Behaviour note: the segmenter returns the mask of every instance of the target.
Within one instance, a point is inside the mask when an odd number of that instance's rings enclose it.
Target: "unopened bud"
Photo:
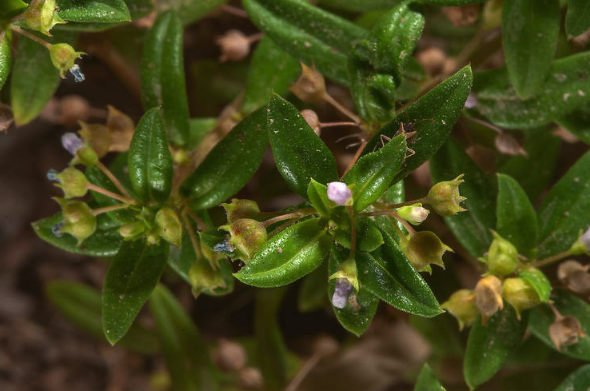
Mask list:
[[[449,246],[445,245],[435,233],[430,231],[420,231],[412,235],[407,243],[402,243],[402,249],[413,266],[419,271],[428,271],[430,267],[430,264],[435,264],[443,268],[445,267],[442,258],[445,251],[453,251]]]
[[[434,185],[430,190],[428,194],[428,201],[434,210],[441,216],[450,216],[466,210],[460,206],[461,202],[467,198],[460,196],[459,189],[459,185],[465,181],[461,178],[465,175],[463,173],[453,180],[440,182]]]
[[[212,352],[212,358],[215,365],[221,370],[225,372],[233,372],[241,370],[245,367],[247,360],[247,355],[246,351],[242,345],[222,338],[219,341],[218,347]]]
[[[579,262],[572,260],[568,260],[561,263],[558,268],[557,273],[558,279],[571,290],[574,292],[584,294],[590,294],[590,275],[588,272],[589,265],[582,266]]]
[[[341,309],[346,307],[350,295],[354,289],[354,288],[347,278],[338,278],[336,280],[334,292],[332,298],[332,304],[335,308],[339,308]]]
[[[590,228],[588,228],[583,234],[581,230],[580,231],[578,239],[572,246],[569,251],[571,255],[588,254],[590,255]]]
[[[31,7],[31,6],[24,12],[24,20],[27,28],[40,32],[51,37],[50,31],[54,25],[67,23],[60,18],[56,12],[56,0],[41,0]]]
[[[189,278],[192,288],[193,297],[197,298],[203,291],[213,293],[214,290],[218,288],[226,288],[227,284],[224,280],[220,270],[214,270],[208,259],[202,258],[193,263],[189,271]]]
[[[346,205],[350,203],[352,195],[352,193],[350,189],[345,183],[341,182],[329,182],[327,188],[327,195],[329,199],[339,205]]]
[[[225,210],[227,218],[227,222],[230,223],[243,218],[254,219],[258,218],[260,215],[260,210],[256,202],[251,200],[241,199],[235,199],[235,198],[231,200],[231,203],[222,203],[221,205]]]
[[[521,278],[507,278],[502,285],[502,296],[507,302],[513,306],[517,313],[518,319],[520,319],[520,314],[522,311],[535,306],[541,302],[540,298],[537,292],[530,282]]]
[[[518,155],[522,155],[526,156],[527,154],[525,150],[521,146],[515,138],[511,135],[505,132],[502,132],[496,136],[494,142],[495,146],[499,153],[506,155],[513,156]]]
[[[70,201],[59,198],[54,198],[60,205],[62,209],[63,221],[63,225],[58,231],[60,234],[67,233],[75,237],[78,242],[78,247],[87,238],[95,232],[97,224],[96,219],[88,205],[86,203],[78,201]]]
[[[474,291],[474,300],[476,306],[482,315],[482,324],[486,323],[488,318],[495,314],[498,310],[503,308],[502,293],[502,283],[496,276],[490,275],[479,280]]]
[[[555,321],[549,326],[549,335],[557,350],[560,351],[562,347],[570,346],[577,343],[579,338],[585,336],[582,330],[582,327],[578,319],[572,316],[557,316]]]
[[[412,205],[400,207],[397,212],[400,217],[414,225],[418,225],[427,219],[430,211],[425,208],[423,208],[421,203],[417,203]]]
[[[465,325],[469,326],[476,318],[479,312],[474,302],[473,290],[463,289],[455,292],[451,296],[446,302],[441,305],[442,308],[446,310],[457,319],[461,331]]]
[[[67,151],[73,155],[75,155],[80,148],[84,146],[83,142],[74,132],[69,132],[62,135],[61,139],[62,145]]]
[[[176,212],[171,207],[164,207],[158,211],[155,217],[155,221],[158,235],[163,239],[172,244],[176,245],[177,247],[181,247],[182,237],[182,224]]]
[[[320,136],[321,130],[321,124],[317,115],[314,110],[307,109],[305,109],[301,111],[301,115],[305,120],[314,132],[319,136]]]
[[[64,43],[51,45],[49,50],[52,63],[60,72],[60,76],[64,78],[67,71],[74,66],[75,59],[81,58],[81,55],[85,54],[82,52],[76,52],[72,46],[68,44]]]
[[[59,174],[55,175],[55,178],[59,181],[55,185],[63,190],[65,199],[85,196],[88,190],[87,185],[88,181],[84,173],[72,167],[68,167],[63,171]]]
[[[324,77],[314,68],[316,67],[310,68],[301,62],[302,72],[299,78],[289,89],[291,91],[301,100],[305,102],[311,102],[319,100],[326,94]]]
[[[126,240],[133,240],[137,239],[143,235],[146,229],[146,227],[144,223],[140,221],[134,221],[136,222],[127,223],[121,226],[118,231],[121,236]]]
[[[227,243],[234,248],[233,259],[240,259],[247,263],[256,253],[266,241],[267,237],[267,233],[264,224],[255,220],[246,218],[242,219],[238,219],[230,224],[218,227],[230,233],[230,238]]]
[[[336,282],[334,293],[332,299],[332,304],[337,308],[344,308],[353,289],[359,292],[358,272],[355,259],[353,258],[349,258],[341,264],[338,271],[334,273],[329,277],[329,281],[334,279]]]
[[[215,42],[219,45],[222,53],[220,57],[220,61],[239,61],[244,59],[250,52],[250,40],[241,32],[237,30],[230,30],[225,34],[217,38]]]
[[[505,276],[514,272],[519,264],[518,255],[518,251],[514,245],[502,237],[497,232],[492,231],[494,238],[490,246],[487,257],[485,260],[488,266],[488,273],[500,276]]]

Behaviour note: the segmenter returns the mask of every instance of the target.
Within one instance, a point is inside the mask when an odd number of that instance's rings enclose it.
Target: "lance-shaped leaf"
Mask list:
[[[128,159],[129,175],[134,190],[138,197],[143,201],[153,200],[162,203],[166,202],[171,191],[173,172],[173,165],[172,156],[168,146],[165,132],[159,109],[155,108],[145,113],[139,122],[134,133],[129,150]]]
[[[376,311],[379,301],[380,300],[367,290],[362,287],[359,292],[352,292],[351,297],[344,308],[337,308],[332,306],[337,319],[344,328],[357,336],[362,335],[371,323]],[[349,256],[350,250],[338,246],[334,244],[331,250],[328,267],[328,275],[332,275],[338,271],[341,265]],[[328,284],[328,297],[331,301],[335,289],[336,279],[331,279]]]
[[[105,340],[104,334],[102,330],[101,309],[101,295],[99,291],[92,287],[72,281],[59,280],[55,280],[48,283],[46,287],[46,293],[48,298],[51,302],[64,316],[78,327],[104,342]],[[158,348],[158,343],[153,334],[141,326],[134,324],[129,330],[119,343],[122,346],[134,351],[144,354],[153,354],[157,352]]]
[[[104,23],[127,22],[131,21],[131,17],[125,1],[121,0],[103,0],[99,1],[77,0],[59,0],[58,14],[63,20],[84,23]]]
[[[275,94],[271,98],[267,111],[267,128],[270,141],[277,168],[291,189],[303,197],[307,197],[307,188],[312,178],[321,184],[325,184],[332,181],[338,181],[338,174],[335,160],[330,151],[320,138],[319,138],[292,104]]]
[[[189,115],[184,70],[182,37],[183,29],[180,19],[176,13],[169,11],[159,16],[148,36],[144,48],[141,69],[142,101],[143,105],[146,110],[156,107],[161,107],[164,121],[169,140],[177,146],[184,146],[188,141],[189,127],[188,123]]]
[[[565,379],[554,391],[583,391],[587,390],[590,385],[590,365],[585,365],[578,368]]]
[[[556,48],[560,21],[559,0],[505,0],[502,7],[502,39],[508,72],[511,81],[518,96],[522,99],[528,99],[539,91],[548,75]]]
[[[378,199],[387,189],[400,169],[405,158],[407,150],[405,136],[402,134],[389,141],[379,150],[361,157],[350,170],[342,179],[352,190],[353,207],[355,211],[362,211]]]
[[[84,240],[79,247],[78,242],[74,236],[67,234],[54,234],[53,228],[63,222],[62,212],[59,212],[53,216],[34,222],[32,226],[36,234],[42,239],[53,246],[72,253],[98,257],[106,257],[115,255],[118,251],[122,242],[122,238],[118,232],[118,226],[104,225],[105,220],[110,220],[109,216],[103,215],[97,216],[97,229],[93,235]]]
[[[327,235],[325,224],[318,219],[311,219],[294,225],[277,234],[267,241],[251,260],[234,276],[246,284],[258,287],[275,287],[290,284],[314,270],[328,257],[331,238]]]
[[[474,84],[474,91],[478,99],[477,110],[497,126],[509,129],[533,128],[545,125],[558,118],[566,115],[575,110],[590,100],[590,82],[587,65],[590,61],[590,52],[583,52],[553,61],[549,75],[544,81],[541,90],[532,98],[525,100],[520,100],[514,91],[505,68],[494,70],[479,72],[475,75]]]
[[[208,390],[214,391],[218,389],[217,382],[214,376],[214,369],[209,357],[208,349],[190,317],[183,309],[175,298],[163,285],[159,285],[154,290],[149,302],[150,310],[154,316],[158,336],[172,385],[173,390],[185,391]]]
[[[567,0],[567,11],[565,23],[565,28],[568,35],[574,37],[580,35],[590,28],[590,4],[584,0]]]
[[[10,30],[6,30],[2,40],[0,43],[0,90],[1,90],[7,79],[11,69],[12,63],[12,49],[11,45],[12,41],[12,35]]]
[[[206,209],[215,206],[224,201],[239,191],[248,181],[260,166],[268,140],[266,129],[266,108],[261,108],[244,119],[231,130],[222,141],[218,143],[197,168],[185,181],[181,187],[181,192],[187,197],[191,199],[191,207],[196,210]]]
[[[5,0],[0,3],[0,19],[9,19],[25,11],[29,4],[21,0]]]
[[[393,238],[383,230],[382,232],[384,243],[381,247],[372,253],[358,252],[356,256],[359,279],[361,286],[383,301],[400,310],[425,317],[433,317],[443,312],[429,287],[409,261]]]
[[[467,198],[463,203],[467,211],[461,212],[453,216],[445,217],[445,221],[460,243],[475,257],[480,257],[487,251],[492,241],[490,228],[496,226],[496,217],[495,213],[497,188],[495,178],[485,174],[453,139],[449,140],[433,158],[430,163],[430,171],[434,183],[453,179],[461,174],[465,174],[463,183],[459,187],[461,195]]]
[[[364,37],[367,33],[364,29],[348,21],[305,2],[294,0],[243,0],[244,7],[248,13],[251,20],[257,27],[269,36],[282,48],[298,60],[305,63],[309,66],[314,65],[325,76],[344,85],[348,85],[347,56],[352,47],[352,43]]]
[[[436,377],[434,373],[428,364],[424,364],[424,365],[418,376],[414,389],[414,391],[445,391]]]
[[[515,180],[509,176],[502,174],[498,174],[498,194],[496,210],[497,221],[496,230],[502,237],[510,242],[518,249],[520,254],[531,255],[531,251],[535,248],[537,237],[537,224],[535,211],[525,192]]]
[[[533,287],[539,296],[539,299],[543,302],[549,301],[550,294],[552,289],[551,284],[549,280],[541,270],[534,268],[527,268],[529,269],[519,270],[518,272],[518,276],[523,279],[529,282]]]
[[[465,101],[471,88],[472,80],[471,68],[467,66],[428,92],[381,129],[369,142],[364,150],[367,154],[382,142],[381,134],[392,139],[402,126],[408,131],[408,123],[412,125],[417,134],[408,140],[408,147],[415,151],[414,155],[406,159],[401,171],[394,177],[393,184],[403,178],[433,156],[447,139],[450,132],[463,109]]]
[[[541,259],[568,250],[578,236],[580,230],[586,230],[590,225],[590,215],[588,211],[590,207],[590,152],[582,156],[559,181],[550,191],[538,211],[539,236],[538,257]]]
[[[158,11],[162,13],[168,10],[173,10],[179,15],[184,25],[189,24],[199,19],[224,3],[225,3],[229,0],[200,0],[196,1],[176,0],[167,0],[165,1],[158,1],[156,4]]]
[[[134,241],[127,241],[123,243],[119,251],[113,260],[106,275],[103,287],[102,300],[103,330],[108,341],[113,345],[125,335],[145,302],[156,286],[165,268],[169,246],[165,241],[161,240],[159,244],[149,245],[145,239]]]
[[[578,342],[569,346],[562,346],[560,352],[568,356],[588,361],[590,361],[590,327],[590,305],[585,301],[568,292],[561,290],[556,290],[551,297],[553,304],[559,313],[564,316],[573,316],[581,323],[581,331],[586,335],[578,338]],[[549,335],[549,328],[555,320],[555,314],[548,305],[540,305],[530,310],[529,331],[551,348],[556,349]]]
[[[249,67],[244,96],[242,103],[242,112],[248,114],[266,104],[271,96],[273,91],[280,95],[286,92],[288,87],[295,81],[301,70],[299,62],[286,52],[268,37],[263,37],[253,53],[252,59]]]
[[[11,76],[11,106],[14,114],[14,118],[17,125],[22,125],[26,124],[35,118],[45,106],[56,90],[61,80],[58,71],[51,61],[48,49],[30,39],[25,39],[19,39],[17,50],[18,55],[15,60]],[[73,44],[77,38],[77,34],[62,32],[55,32],[52,39],[42,38],[51,43],[66,43]]]
[[[511,352],[513,352],[522,340],[526,330],[527,320],[525,315],[520,321],[511,305],[505,305],[503,309],[492,316],[485,325],[481,324],[481,316],[477,317],[472,326],[468,339],[464,362],[464,376],[467,384],[472,389],[489,380],[502,366],[506,361]]]

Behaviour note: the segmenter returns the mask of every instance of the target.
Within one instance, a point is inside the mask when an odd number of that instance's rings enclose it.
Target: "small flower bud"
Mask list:
[[[194,261],[189,271],[189,278],[192,288],[193,297],[197,298],[203,291],[212,292],[217,288],[226,288],[226,284],[219,270],[214,270],[207,258],[202,258]]]
[[[514,307],[517,313],[518,319],[520,319],[520,314],[522,311],[535,306],[541,302],[539,295],[530,282],[520,278],[507,278],[502,285],[502,297],[510,304]]]
[[[429,210],[423,208],[421,203],[417,203],[412,205],[400,207],[397,212],[400,217],[414,225],[418,225],[425,221],[429,214]]]
[[[458,321],[460,330],[462,330],[466,324],[468,327],[476,318],[479,312],[473,301],[474,296],[472,290],[465,289],[461,289],[452,294],[450,298],[446,302],[441,305],[441,307],[453,315]]]
[[[490,275],[479,280],[474,291],[474,300],[476,306],[482,315],[482,324],[486,323],[488,318],[495,314],[498,310],[503,308],[502,294],[502,283],[496,276]]]
[[[461,179],[464,175],[463,173],[453,180],[440,182],[434,185],[430,190],[428,194],[428,201],[437,214],[444,216],[450,216],[466,210],[460,206],[461,202],[467,198],[460,196],[459,189],[459,185],[465,181]]]
[[[88,145],[84,145],[82,148],[78,149],[74,163],[78,162],[86,166],[95,166],[98,162],[98,156],[94,150]]]
[[[327,193],[328,199],[329,199],[339,205],[345,205],[350,204],[352,193],[349,187],[345,183],[341,182],[328,182]]]
[[[51,60],[53,64],[60,72],[60,77],[65,78],[66,71],[73,67],[76,59],[80,58],[85,53],[81,52],[76,52],[72,46],[68,44],[64,43],[57,44],[51,45],[50,49],[50,54]]]
[[[337,278],[336,280],[335,287],[331,302],[333,306],[340,309],[345,308],[348,302],[349,297],[352,292],[354,288],[347,278]]]
[[[84,146],[83,142],[74,132],[69,132],[62,135],[61,139],[62,145],[68,152],[75,156],[78,150],[79,149]]]
[[[549,335],[557,350],[560,351],[562,347],[570,346],[578,342],[579,337],[584,337],[585,335],[582,330],[582,327],[579,321],[573,316],[557,316],[555,321],[549,326]]]
[[[173,209],[169,207],[164,207],[158,211],[155,217],[155,221],[158,235],[163,239],[172,244],[176,245],[177,247],[181,247],[182,237],[182,224],[179,217]]]
[[[87,185],[88,181],[84,173],[72,167],[69,167],[59,174],[55,175],[55,178],[59,181],[54,185],[60,188],[64,191],[64,197],[67,199],[85,196],[88,190]]]
[[[561,263],[558,268],[557,273],[558,279],[571,290],[574,292],[584,294],[590,294],[590,275],[588,272],[589,265],[583,266],[575,260],[568,260]]]
[[[580,230],[579,236],[577,241],[572,245],[569,251],[571,255],[587,254],[590,255],[590,227],[584,233]]]
[[[24,14],[24,19],[25,23],[28,28],[42,33],[48,36],[51,36],[50,32],[54,25],[67,23],[60,18],[56,12],[56,0],[41,0],[35,5],[27,9]]]
[[[247,360],[247,355],[246,351],[242,345],[222,338],[219,341],[218,347],[212,352],[212,360],[217,367],[224,372],[233,372],[241,370],[246,366]]]
[[[402,249],[413,266],[419,271],[427,271],[430,264],[435,264],[443,268],[445,267],[442,258],[445,251],[452,251],[452,249],[443,243],[436,234],[430,231],[420,231],[412,235],[407,243],[402,243]]]
[[[321,130],[321,124],[317,115],[314,110],[307,109],[305,109],[301,111],[301,115],[312,129],[318,136],[320,136]]]
[[[126,240],[135,240],[142,236],[146,232],[146,227],[144,223],[140,221],[134,221],[136,222],[127,223],[121,226],[118,231],[121,236]]]
[[[87,166],[94,166],[98,161],[98,157],[95,151],[89,146],[84,144],[84,143],[75,133],[69,132],[63,135],[61,139],[63,147],[70,153],[75,156],[74,163],[79,163],[83,164]]]
[[[61,205],[63,217],[63,226],[59,229],[58,233],[62,234],[67,233],[75,237],[78,241],[78,247],[87,238],[95,232],[97,224],[96,219],[88,205],[86,203],[78,201],[70,201],[59,198],[53,198]]]
[[[247,57],[250,51],[250,40],[241,32],[237,30],[230,30],[225,34],[217,38],[215,42],[219,45],[222,53],[219,60],[223,62],[228,61],[239,61]]]
[[[506,276],[514,272],[519,264],[518,255],[518,251],[514,245],[500,236],[497,232],[492,231],[494,238],[488,252],[487,258],[484,260],[488,266],[488,273],[499,276]]]
[[[311,102],[319,100],[326,94],[324,77],[314,68],[316,67],[310,68],[301,62],[302,72],[299,78],[289,89],[292,92],[301,100],[305,102]]]
[[[263,245],[266,241],[267,237],[267,233],[264,224],[255,220],[246,218],[242,219],[239,219],[229,224],[219,227],[219,228],[229,232],[231,237],[228,241],[228,245],[232,246],[235,250],[232,259],[240,259],[247,263]]]
[[[258,218],[260,214],[260,210],[256,202],[251,200],[239,199],[231,199],[231,203],[222,203],[221,206],[225,209],[228,223],[231,223],[235,221],[243,218],[254,219]]]

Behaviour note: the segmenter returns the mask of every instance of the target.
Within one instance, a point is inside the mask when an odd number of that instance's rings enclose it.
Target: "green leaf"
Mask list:
[[[176,391],[188,391],[209,390],[214,391],[218,389],[217,383],[213,376],[214,370],[209,357],[209,353],[206,345],[199,334],[193,322],[174,297],[163,285],[158,285],[154,290],[149,302],[150,310],[154,316],[157,332],[172,385],[172,389]]]
[[[436,377],[434,373],[428,364],[424,364],[418,376],[414,389],[414,391],[445,391]]]
[[[353,0],[320,0],[319,3],[323,6],[342,11],[363,12],[388,9],[398,5],[401,3],[407,2],[407,0],[365,0],[361,1]],[[420,3],[437,5],[450,6],[456,5],[457,6],[482,3],[488,0],[419,0]]]
[[[111,180],[99,169],[95,166],[90,166],[86,169],[85,174],[89,182],[103,189],[107,190],[116,194],[120,194],[120,192]],[[116,222],[122,224],[131,222],[136,220],[133,214],[129,209],[120,209],[106,213],[107,215]],[[120,205],[120,202],[103,194],[97,192],[91,191],[92,196],[99,206],[104,207]]]
[[[511,352],[513,352],[522,340],[526,329],[527,321],[524,315],[522,320],[518,320],[516,313],[511,305],[505,305],[504,309],[493,315],[485,325],[481,325],[481,315],[476,318],[470,332],[464,362],[464,377],[469,387],[473,389],[491,378],[502,366],[506,361]]]
[[[529,282],[533,286],[535,290],[538,294],[541,301],[545,302],[549,301],[550,294],[552,289],[551,284],[549,280],[541,270],[534,268],[529,268],[527,269],[521,270],[518,272],[518,276],[523,279]]]
[[[119,341],[127,332],[145,302],[156,286],[165,268],[168,255],[168,244],[162,240],[159,244],[153,245],[148,244],[145,239],[124,242],[110,266],[104,281],[102,297],[103,330],[108,341],[113,345]]]
[[[282,49],[268,37],[263,37],[254,51],[248,72],[246,83],[246,87],[242,104],[242,112],[248,114],[266,104],[269,100],[273,91],[277,94],[281,95],[286,92],[288,87],[295,81],[300,72],[300,65],[294,58]]]
[[[586,230],[590,224],[590,215],[588,211],[590,207],[590,153],[585,153],[569,170],[551,189],[538,211],[539,236],[538,253],[539,260],[567,250],[577,239],[580,230]]]
[[[101,309],[101,295],[99,291],[92,287],[72,281],[58,280],[52,280],[45,287],[46,295],[51,302],[67,319],[86,332],[102,341],[106,341],[102,330]],[[142,354],[152,354],[157,352],[158,348],[158,343],[153,334],[141,326],[134,324],[126,335],[119,343],[122,346]]]
[[[18,15],[25,11],[29,4],[21,0],[3,0],[0,4],[0,20],[9,19]]]
[[[496,200],[497,188],[495,178],[485,174],[453,139],[449,140],[430,162],[430,172],[434,183],[446,180],[451,180],[463,173],[465,182],[460,185],[459,189],[461,195],[467,198],[463,203],[467,211],[461,212],[453,216],[445,217],[445,222],[459,241],[469,252],[473,257],[480,257],[487,251],[493,239],[489,228],[496,227]]]
[[[297,306],[299,311],[303,313],[306,313],[318,310],[324,308],[328,303],[326,292],[328,284],[328,262],[323,262],[320,266],[304,278],[298,292]]]
[[[265,125],[266,113],[264,107],[253,113],[238,124],[228,133],[222,141],[217,144],[198,167],[185,181],[181,187],[181,192],[187,197],[191,199],[191,207],[196,210],[206,209],[217,205],[238,192],[248,181],[260,166],[267,144],[268,138]]]
[[[312,178],[309,184],[307,191],[307,196],[312,205],[321,216],[327,218],[330,214],[330,210],[338,206],[337,204],[329,199],[327,195],[327,186],[323,184],[319,183]]]
[[[407,147],[404,135],[402,134],[387,142],[384,147],[375,152],[366,155],[360,158],[350,170],[341,180],[348,184],[352,191],[353,209],[358,212],[363,210],[369,206],[379,198],[387,189],[398,172],[406,156]]]
[[[357,252],[356,258],[359,275],[359,281],[362,287],[392,306],[406,312],[426,317],[432,317],[442,313],[438,303],[432,292],[427,284],[411,264],[392,237],[383,230],[384,245],[370,254],[363,252]]]
[[[77,244],[77,239],[68,234],[63,234],[59,237],[52,232],[53,227],[63,222],[62,214],[59,212],[53,216],[31,223],[36,234],[42,239],[53,246],[72,253],[98,257],[106,257],[115,255],[118,252],[121,245],[122,239],[118,232],[118,227],[112,227],[105,228],[103,222],[111,218],[101,215],[97,216],[97,229],[93,235],[83,241],[79,247]]]
[[[152,200],[162,203],[166,203],[172,187],[173,165],[172,156],[167,144],[165,132],[159,109],[155,108],[146,112],[139,122],[134,133],[129,150],[128,158],[129,176],[135,192],[142,201]]]
[[[11,106],[14,114],[14,118],[17,125],[23,125],[28,123],[38,115],[55,92],[61,80],[58,71],[52,63],[47,48],[32,40],[24,37],[18,41],[17,50],[18,55],[14,62],[11,80]],[[66,43],[73,44],[77,38],[77,34],[61,32],[54,32],[54,39],[42,38],[51,43]]]
[[[142,103],[146,110],[156,107],[161,107],[165,126],[170,142],[178,146],[185,146],[189,137],[189,114],[184,70],[183,49],[183,28],[178,15],[171,11],[164,13],[157,18],[152,29],[148,35],[144,48],[141,69]]]
[[[12,35],[9,29],[4,33],[4,37],[0,43],[0,91],[5,83],[7,79],[11,69],[12,63],[12,45],[11,47],[12,39]]]
[[[357,249],[366,252],[371,252],[375,250],[384,243],[383,237],[376,223],[369,218],[360,218],[356,217],[356,233]],[[337,243],[348,249],[351,249],[351,233],[350,218],[344,207],[340,207],[341,213],[334,213],[330,216],[332,220],[336,222],[337,227],[334,232],[330,232],[333,236]]]
[[[267,112],[267,123],[268,133],[277,168],[291,189],[303,197],[307,197],[307,188],[312,178],[323,184],[334,181],[338,181],[338,176],[336,162],[329,149],[315,133],[292,104],[275,94],[270,99]]]
[[[379,301],[376,297],[367,290],[362,287],[358,293],[353,292],[346,307],[341,309],[332,306],[337,319],[344,328],[357,336],[362,335],[371,323],[376,311]],[[341,264],[349,257],[350,250],[334,245],[333,244],[328,265],[328,275],[332,275],[338,271]],[[328,282],[328,297],[331,301],[334,292],[336,281],[333,279]]]
[[[522,99],[527,99],[538,93],[549,73],[557,44],[560,21],[559,0],[505,0],[502,6],[502,40],[509,77],[518,96]]]
[[[579,338],[578,342],[570,346],[562,347],[560,352],[568,356],[588,361],[590,361],[590,339],[588,336],[590,332],[590,306],[588,303],[569,292],[561,290],[556,290],[552,296],[553,304],[559,313],[564,316],[574,316],[580,323],[585,336]],[[529,331],[551,348],[556,349],[549,335],[549,327],[555,320],[555,315],[548,305],[540,305],[530,309]]]
[[[262,288],[275,287],[290,284],[314,270],[328,257],[330,238],[326,233],[325,224],[318,219],[310,219],[294,225],[277,234],[267,241],[251,260],[234,276],[246,284]]]
[[[146,16],[154,10],[154,5],[152,0],[125,0],[125,2],[132,20],[136,20],[145,16]]]
[[[415,151],[414,155],[406,159],[404,166],[391,183],[401,180],[433,156],[444,143],[463,109],[464,103],[471,89],[472,79],[471,67],[467,66],[428,92],[381,129],[369,142],[364,150],[366,154],[373,150],[376,146],[381,144],[381,134],[391,138],[399,131],[402,124],[404,129],[408,132],[412,128],[418,133],[407,141],[408,147]]]
[[[586,391],[590,386],[590,365],[585,365],[580,367],[566,378],[554,391]]]
[[[176,0],[168,0],[164,1],[159,1],[155,3],[159,12],[162,13],[168,10],[173,10],[179,15],[184,25],[194,22],[221,5],[222,4],[227,2],[229,0],[200,0],[196,1]]]
[[[590,28],[590,4],[584,0],[568,0],[567,3],[568,10],[566,15],[565,26],[566,31],[569,36],[575,37],[580,35]]]
[[[533,128],[545,125],[558,118],[566,115],[580,107],[590,99],[590,80],[587,65],[590,61],[590,52],[583,52],[553,61],[550,72],[550,76],[544,80],[542,90],[535,96],[526,100],[519,100],[509,80],[508,74],[505,68],[475,73],[474,90],[478,99],[477,110],[494,124],[502,128],[513,129]]]
[[[260,366],[264,381],[264,389],[270,391],[280,391],[284,389],[287,382],[287,349],[283,340],[277,318],[285,292],[284,288],[266,289],[258,290],[256,294],[255,317],[254,321],[255,335]]]
[[[131,21],[131,17],[125,1],[121,0],[59,0],[58,14],[63,20],[84,23],[104,23],[127,22]]]
[[[309,66],[315,65],[320,72],[325,76],[344,85],[348,84],[347,56],[351,48],[351,43],[364,37],[367,33],[364,29],[344,19],[301,1],[293,0],[243,0],[243,4],[252,22],[282,48],[298,60],[305,63]]]
[[[519,253],[530,256],[536,245],[537,237],[537,224],[535,211],[525,192],[515,180],[509,176],[504,174],[498,174],[498,195],[496,209],[497,220],[496,227],[497,232],[505,239],[511,242],[519,251]]]
[[[477,4],[482,3],[487,1],[489,0],[419,0],[419,2],[427,4],[437,5],[444,6],[461,6],[473,4]]]
[[[582,141],[590,145],[590,103],[587,102],[576,110],[569,114],[563,117],[557,118],[555,122],[572,133]]]

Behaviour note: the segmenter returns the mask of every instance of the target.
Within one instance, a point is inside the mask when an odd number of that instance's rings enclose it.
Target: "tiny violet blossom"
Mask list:
[[[84,146],[83,142],[76,134],[72,132],[68,132],[63,135],[61,139],[62,145],[65,149],[73,155],[76,155],[76,153],[80,148]]]
[[[213,250],[217,252],[232,252],[236,249],[233,245],[229,244],[229,240],[227,237],[225,240],[220,243],[214,245],[214,246]]]
[[[337,278],[334,291],[332,298],[332,305],[337,308],[341,309],[346,307],[349,297],[352,292],[354,288],[352,284],[345,278]]]
[[[69,72],[73,75],[75,82],[79,83],[84,81],[85,79],[85,77],[80,68],[78,64],[74,64],[69,70]]]
[[[329,199],[339,205],[346,205],[351,200],[352,193],[350,189],[345,183],[341,182],[329,182],[327,190],[327,195]]]
[[[55,176],[59,174],[59,173],[57,170],[53,169],[49,169],[46,175],[47,179],[53,182],[61,183],[61,180]]]

